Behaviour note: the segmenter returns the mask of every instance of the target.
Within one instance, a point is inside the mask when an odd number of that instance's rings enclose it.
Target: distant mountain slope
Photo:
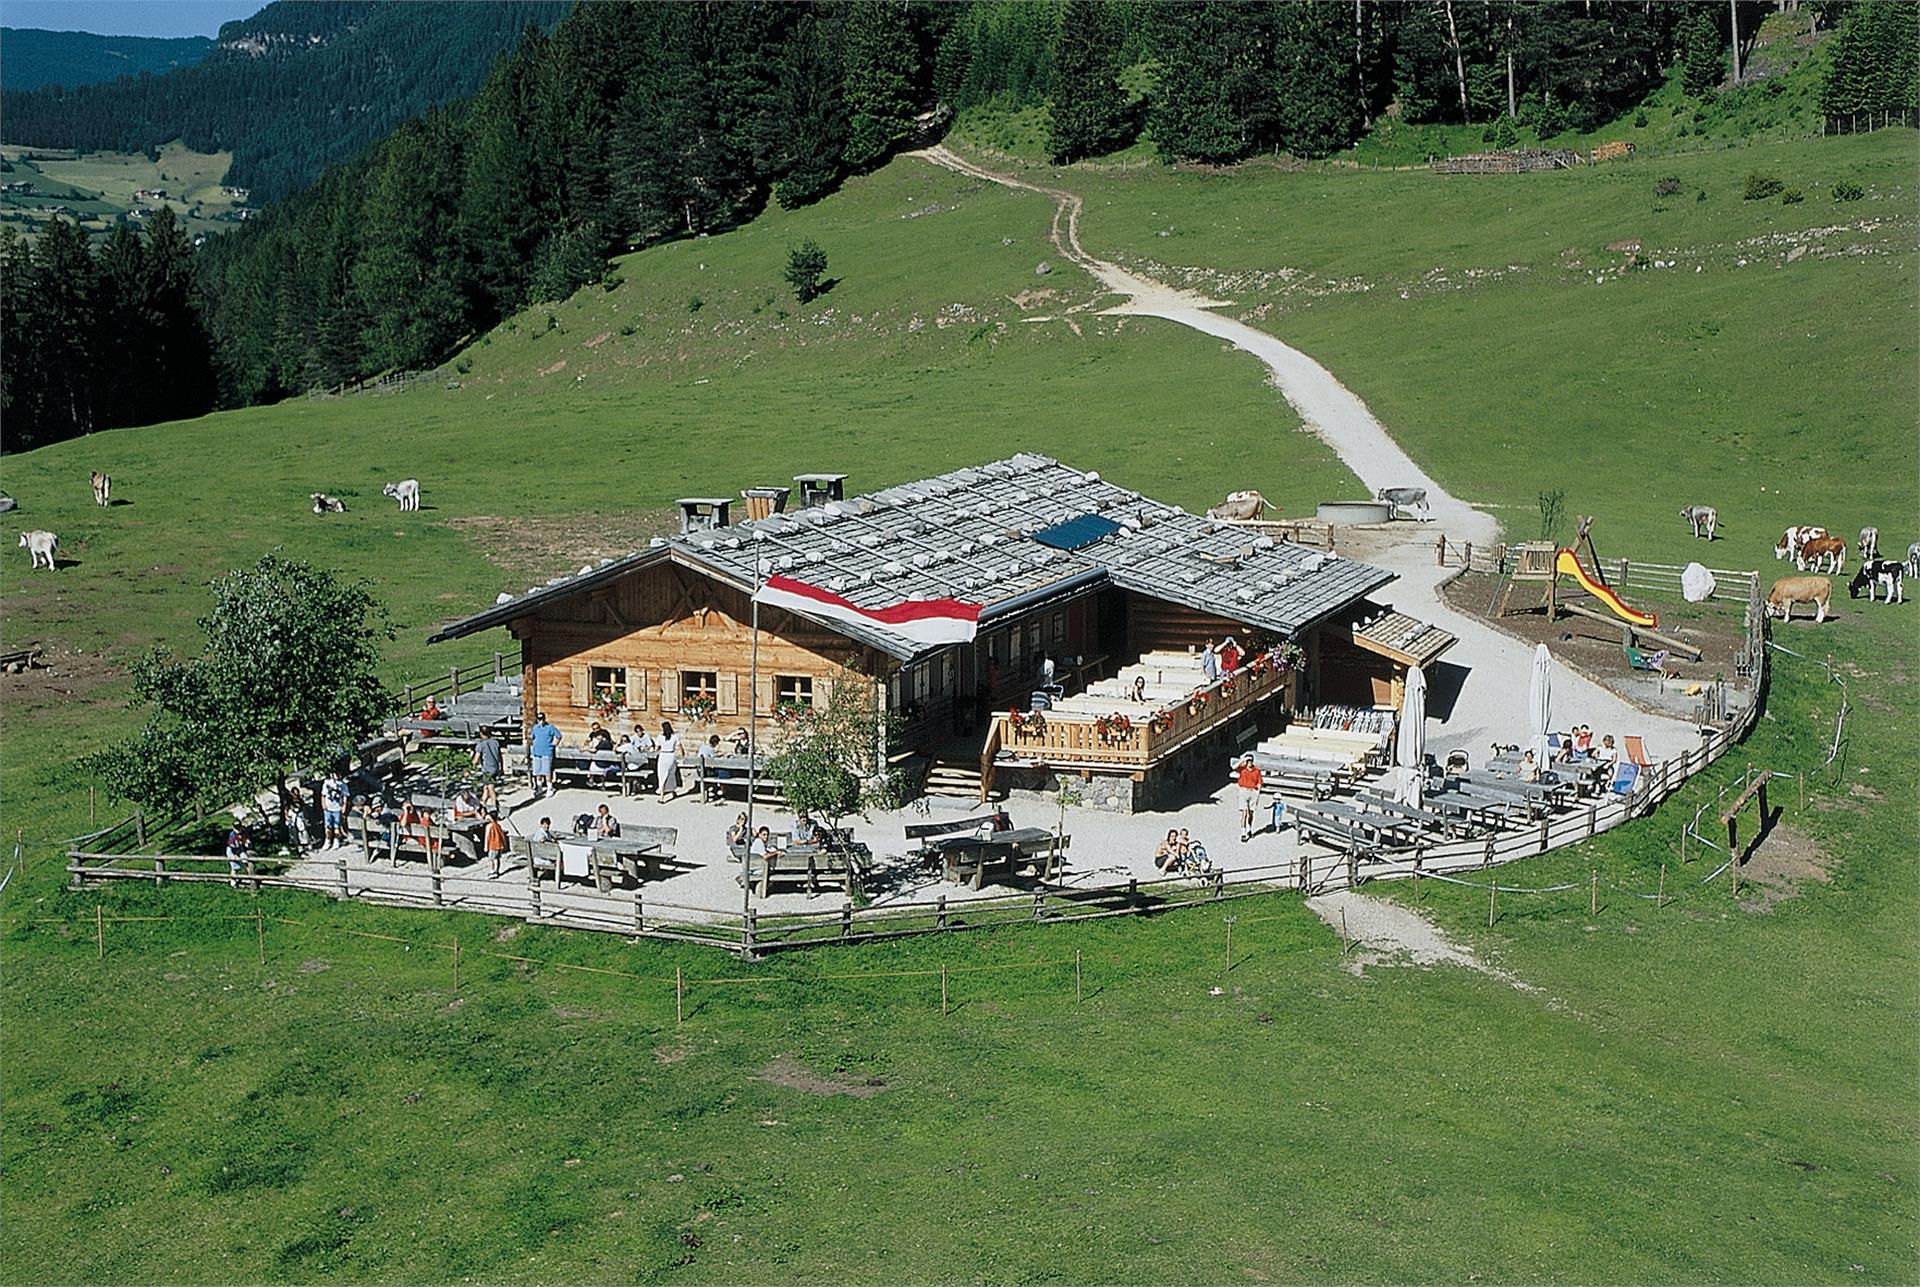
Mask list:
[[[199,63],[214,46],[214,41],[206,37],[162,38],[99,35],[85,32],[0,27],[0,89],[30,91],[54,84],[75,87],[142,73],[162,73]]]
[[[267,201],[303,188],[328,167],[354,155],[403,120],[475,92],[500,54],[513,46],[529,26],[548,28],[571,7],[562,0],[495,0],[491,3],[428,2],[403,4],[277,0],[249,19],[226,24],[203,62],[162,74],[131,76],[75,89],[55,88],[0,93],[0,126],[7,142],[31,146],[126,151],[150,150],[177,137],[196,151],[233,153],[228,182],[252,189],[255,201]]]

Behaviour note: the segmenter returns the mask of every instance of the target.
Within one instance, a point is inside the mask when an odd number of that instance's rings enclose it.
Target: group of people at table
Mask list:
[[[1590,770],[1598,777],[1603,768],[1609,774],[1620,759],[1620,752],[1612,735],[1604,735],[1596,747],[1591,727],[1583,724],[1575,726],[1573,731],[1556,735],[1557,749],[1551,751],[1548,765],[1540,764],[1532,748],[1524,750],[1518,762],[1518,775],[1524,782],[1539,783],[1554,765],[1563,765],[1573,770]]]

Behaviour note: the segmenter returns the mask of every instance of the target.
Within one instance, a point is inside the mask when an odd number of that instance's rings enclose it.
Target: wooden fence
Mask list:
[[[519,652],[511,654],[495,651],[490,658],[464,666],[452,667],[443,675],[407,683],[398,691],[390,694],[390,703],[395,712],[412,713],[429,697],[457,699],[461,693],[473,690],[490,681],[522,674],[522,662]]]
[[[1682,597],[1684,565],[1623,559],[1600,559],[1598,569],[1613,587],[1629,591],[1636,590],[1672,598]],[[1436,540],[1436,556],[1439,566],[1466,570],[1485,575],[1504,575],[1511,569],[1513,556],[1512,547],[1502,544],[1489,547],[1457,542],[1449,543],[1443,535]],[[1760,574],[1754,571],[1708,567],[1716,583],[1711,601],[1748,603],[1759,586]]]

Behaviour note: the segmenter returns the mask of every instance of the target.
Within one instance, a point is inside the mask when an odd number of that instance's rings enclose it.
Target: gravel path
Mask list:
[[[1451,942],[1437,926],[1415,911],[1394,903],[1345,890],[1309,898],[1306,905],[1326,924],[1355,945],[1346,958],[1346,969],[1358,975],[1371,965],[1411,964],[1424,968],[1442,964],[1454,965],[1488,975],[1522,991],[1536,991],[1531,985],[1502,970],[1482,962],[1471,950]]]
[[[913,154],[929,162],[974,178],[1044,195],[1056,202],[1050,238],[1058,251],[1124,300],[1106,313],[1157,317],[1217,337],[1253,355],[1269,368],[1273,385],[1300,416],[1369,490],[1402,486],[1426,488],[1432,521],[1418,525],[1419,540],[1402,543],[1368,560],[1399,574],[1389,594],[1395,606],[1453,633],[1460,641],[1441,664],[1458,668],[1459,693],[1445,719],[1429,730],[1429,745],[1436,753],[1462,746],[1479,759],[1491,741],[1524,741],[1526,685],[1532,645],[1451,609],[1438,590],[1446,575],[1433,558],[1433,536],[1444,532],[1450,542],[1488,546],[1499,540],[1499,524],[1492,516],[1452,496],[1407,456],[1361,399],[1312,358],[1268,334],[1212,311],[1229,304],[1153,281],[1087,253],[1078,236],[1084,201],[1076,194],[988,170],[939,145]],[[1565,666],[1556,670],[1553,706],[1556,726],[1584,723],[1601,732],[1642,734],[1656,759],[1692,748],[1699,739],[1692,726],[1649,713]]]

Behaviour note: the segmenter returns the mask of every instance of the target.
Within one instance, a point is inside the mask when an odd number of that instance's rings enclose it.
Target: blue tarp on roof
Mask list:
[[[1075,551],[1095,543],[1120,530],[1120,524],[1096,514],[1084,514],[1032,533],[1031,539],[1045,545],[1067,551]]]

